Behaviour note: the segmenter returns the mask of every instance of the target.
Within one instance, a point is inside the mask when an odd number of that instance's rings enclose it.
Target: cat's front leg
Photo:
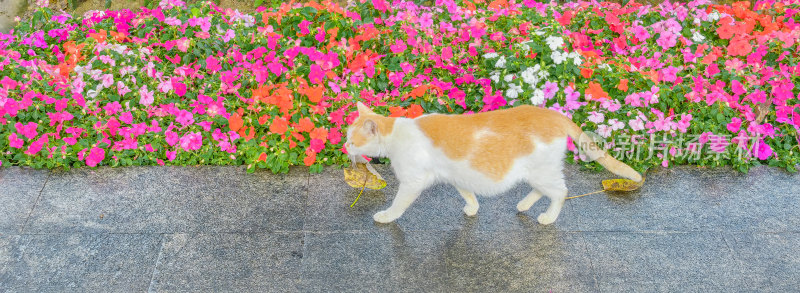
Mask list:
[[[376,222],[383,223],[389,223],[400,217],[405,211],[417,198],[420,194],[427,186],[427,185],[421,182],[407,183],[401,182],[396,196],[391,206],[387,209],[379,212],[374,215],[373,218]]]

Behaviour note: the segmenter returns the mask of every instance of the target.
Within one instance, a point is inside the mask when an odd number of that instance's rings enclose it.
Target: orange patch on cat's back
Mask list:
[[[565,124],[569,119],[554,111],[530,106],[522,106],[514,108],[468,115],[448,115],[436,114],[420,117],[415,120],[420,129],[432,142],[434,146],[438,148],[451,160],[469,160],[470,166],[494,180],[499,181],[509,172],[517,158],[531,154],[535,148],[534,140],[547,143],[566,135]]]

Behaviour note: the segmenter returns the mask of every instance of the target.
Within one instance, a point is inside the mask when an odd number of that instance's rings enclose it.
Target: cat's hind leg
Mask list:
[[[476,197],[475,193],[458,188],[457,189],[460,194],[464,199],[466,203],[463,209],[464,213],[468,216],[475,216],[479,208],[479,204]]]
[[[518,202],[517,206],[517,210],[520,212],[524,212],[530,209],[542,196],[543,195],[534,189],[524,198]]]
[[[537,221],[541,224],[546,225],[550,224],[556,221],[560,213],[565,201],[567,193],[567,189],[563,178],[546,182],[539,181],[534,184],[534,188],[541,192],[550,199],[550,204],[545,212],[541,214],[537,217]]]
[[[407,183],[401,182],[397,194],[390,207],[387,209],[374,214],[373,218],[376,222],[383,223],[389,223],[400,217],[405,211],[418,197],[423,190],[428,187],[429,182],[419,182]]]

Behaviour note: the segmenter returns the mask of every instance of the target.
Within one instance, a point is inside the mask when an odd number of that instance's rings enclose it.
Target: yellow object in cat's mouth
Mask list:
[[[604,188],[604,191],[631,191],[636,190],[643,186],[645,178],[643,177],[641,182],[637,182],[632,180],[626,179],[615,179],[603,180],[602,184]]]
[[[350,168],[344,168],[344,176],[345,180],[351,187],[358,188],[383,189],[386,185],[386,181],[372,168],[365,163],[358,163]]]
[[[379,173],[367,163],[355,163],[357,164],[343,170],[345,180],[352,188],[361,188],[360,193],[350,207],[353,207],[360,197],[365,188],[376,189],[381,189],[386,187],[386,182]]]

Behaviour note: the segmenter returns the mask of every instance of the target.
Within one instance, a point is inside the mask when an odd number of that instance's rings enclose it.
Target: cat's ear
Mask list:
[[[378,134],[378,126],[376,122],[371,119],[367,119],[364,123],[364,128],[365,132],[371,136],[377,136]]]
[[[373,114],[373,113],[369,108],[361,102],[357,102],[357,107],[359,114]]]

